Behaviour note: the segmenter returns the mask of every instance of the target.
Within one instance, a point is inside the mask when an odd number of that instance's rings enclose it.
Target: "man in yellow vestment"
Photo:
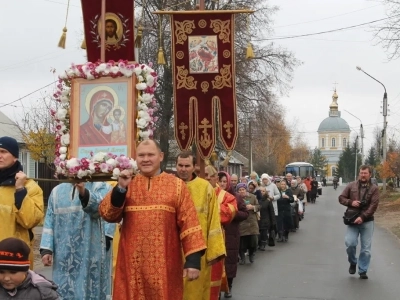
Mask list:
[[[184,151],[179,154],[176,161],[177,176],[185,181],[193,199],[195,205],[205,241],[206,241],[207,249],[201,260],[201,272],[198,280],[192,281],[184,280],[184,300],[218,300],[211,296],[211,275],[212,265],[222,260],[226,255],[225,245],[221,225],[219,213],[219,206],[214,189],[208,181],[196,176],[195,171],[195,163],[196,159],[192,153],[188,151]]]
[[[160,164],[164,156],[156,141],[146,140],[137,145],[136,158],[140,173],[132,179],[132,174],[127,170],[122,171],[117,184],[101,203],[99,209],[100,214],[107,222],[120,222],[123,217],[116,267],[113,300],[183,300],[183,283],[182,276],[190,280],[196,280],[200,275],[201,255],[205,252],[206,247],[201,228],[189,191],[184,182],[174,176],[160,171]],[[185,259],[184,264],[182,254]]]

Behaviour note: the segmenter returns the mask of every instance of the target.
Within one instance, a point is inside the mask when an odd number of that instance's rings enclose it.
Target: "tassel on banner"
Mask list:
[[[65,49],[66,41],[66,37],[67,29],[65,26],[63,29],[63,32],[58,44],[58,47]]]
[[[86,42],[85,38],[84,38],[81,45],[81,49],[87,49]]]
[[[251,59],[255,58],[254,52],[252,46],[253,45],[249,42],[248,41],[246,52],[246,59]]]
[[[137,48],[141,48],[142,46],[142,41],[143,31],[143,27],[141,26],[139,26],[138,29],[135,41],[135,47]]]
[[[158,56],[158,64],[160,65],[164,65],[166,64],[164,56],[164,52],[162,47],[159,47]]]
[[[63,32],[58,44],[58,47],[65,49],[66,42],[67,24],[69,8],[70,0],[68,0],[67,5],[67,10],[66,14],[65,23],[63,30]]]
[[[232,151],[229,151],[226,156],[224,160],[221,164],[223,167],[227,167],[229,163],[230,159],[232,155]]]

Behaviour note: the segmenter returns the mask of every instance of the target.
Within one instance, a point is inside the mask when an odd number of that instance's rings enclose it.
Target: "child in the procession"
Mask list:
[[[41,275],[29,270],[30,264],[29,258],[30,250],[29,246],[22,240],[15,238],[8,238],[0,241],[0,299],[5,300],[44,300],[55,300],[59,299],[58,293],[56,291],[57,287],[53,282],[48,280]]]

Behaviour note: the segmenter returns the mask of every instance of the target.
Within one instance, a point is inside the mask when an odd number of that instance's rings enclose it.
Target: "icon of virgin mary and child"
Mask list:
[[[86,106],[89,116],[88,120],[80,126],[80,145],[82,146],[126,144],[126,126],[122,120],[125,116],[125,112],[123,108],[116,105],[118,101],[109,91],[101,90],[93,94]]]

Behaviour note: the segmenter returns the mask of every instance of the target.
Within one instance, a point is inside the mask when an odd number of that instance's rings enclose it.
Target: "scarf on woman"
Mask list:
[[[11,186],[15,185],[16,179],[15,181],[15,176],[18,172],[23,170],[21,163],[18,161],[16,161],[14,165],[11,166],[11,167],[0,171],[0,186]]]

